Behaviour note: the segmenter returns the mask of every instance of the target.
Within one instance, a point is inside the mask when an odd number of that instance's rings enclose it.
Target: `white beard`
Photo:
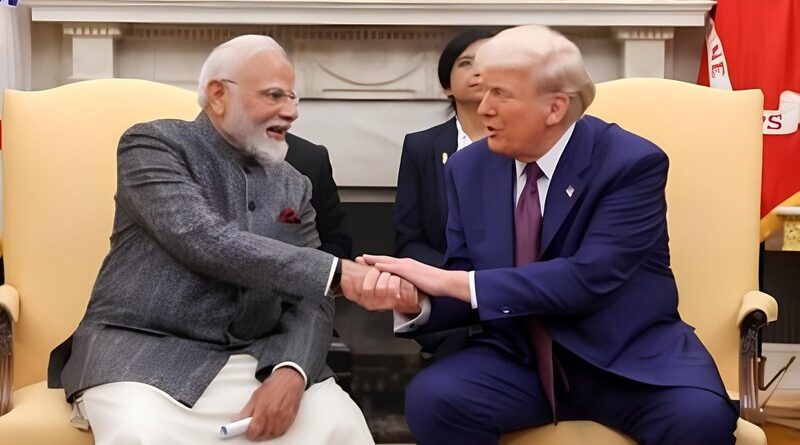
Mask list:
[[[250,122],[240,105],[237,101],[233,101],[234,105],[230,110],[226,124],[226,131],[233,140],[234,146],[247,156],[252,156],[259,163],[263,165],[271,164],[284,160],[288,149],[288,143],[284,140],[280,141],[270,138],[266,132],[269,127],[282,125],[287,126],[291,123],[277,116],[272,118],[264,124],[257,125]]]

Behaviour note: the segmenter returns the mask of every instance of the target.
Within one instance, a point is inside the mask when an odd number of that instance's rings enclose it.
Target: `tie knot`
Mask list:
[[[527,183],[534,182],[539,179],[544,174],[536,162],[532,162],[527,164],[524,170],[527,176]]]

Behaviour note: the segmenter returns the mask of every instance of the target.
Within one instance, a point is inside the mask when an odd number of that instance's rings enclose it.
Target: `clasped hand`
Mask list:
[[[460,270],[446,270],[427,265],[409,258],[395,258],[387,256],[365,255],[356,259],[357,263],[347,262],[343,265],[342,287],[346,297],[369,310],[382,310],[393,309],[408,315],[417,315],[420,310],[418,303],[419,296],[450,297],[470,304],[471,298],[468,272]],[[356,268],[347,270],[350,264]]]
[[[420,293],[415,286],[405,279],[387,272],[382,272],[378,269],[367,264],[363,258],[359,257],[355,261],[343,260],[342,268],[341,285],[342,292],[347,299],[371,311],[392,310],[407,314],[414,314],[419,313],[420,309],[418,304]]]

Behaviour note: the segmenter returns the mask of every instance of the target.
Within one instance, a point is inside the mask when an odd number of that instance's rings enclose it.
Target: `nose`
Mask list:
[[[472,74],[469,83],[472,85],[476,85],[480,86],[482,82],[482,79],[479,73],[478,74],[477,72]]]
[[[490,91],[485,91],[482,99],[478,107],[477,111],[479,115],[488,116],[496,115],[493,105],[491,104]]]
[[[298,116],[298,104],[291,100],[289,100],[279,109],[279,115],[283,118],[287,120],[292,121],[296,120]]]

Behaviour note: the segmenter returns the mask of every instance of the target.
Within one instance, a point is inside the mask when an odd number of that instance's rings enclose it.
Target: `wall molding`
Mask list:
[[[389,2],[362,0],[232,0],[228,1],[196,0],[27,0],[25,4],[31,7],[33,20],[47,22],[190,23],[251,24],[366,25],[384,25],[511,26],[530,23],[555,26],[703,26],[705,13],[716,3],[711,0],[545,0],[533,2],[529,0],[412,0]]]

